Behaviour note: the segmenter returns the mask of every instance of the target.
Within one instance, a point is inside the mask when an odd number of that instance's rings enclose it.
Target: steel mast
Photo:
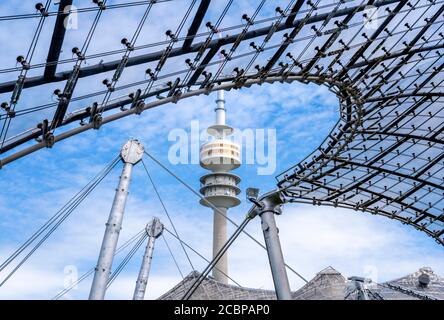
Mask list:
[[[136,284],[135,290],[134,291],[133,300],[144,300],[151,264],[152,259],[154,250],[154,246],[156,239],[162,235],[164,227],[158,218],[154,217],[150,223],[146,227],[146,233],[148,236],[148,240],[145,252]]]
[[[263,233],[271,271],[275,288],[276,295],[278,300],[291,300],[291,291],[279,237],[279,233],[274,216],[282,214],[281,206],[285,202],[279,191],[272,191],[265,194],[258,199],[259,189],[253,188],[248,188],[246,192],[248,200],[254,203],[254,205],[247,215],[254,217],[259,216],[261,220],[261,225]]]
[[[142,144],[136,140],[129,140],[122,148],[120,155],[124,165],[112,206],[106,228],[94,277],[89,297],[90,300],[104,300],[106,289],[112,268],[112,265],[118,241],[120,231],[122,227],[122,223],[131,177],[133,167],[141,160],[144,152],[144,148]]]

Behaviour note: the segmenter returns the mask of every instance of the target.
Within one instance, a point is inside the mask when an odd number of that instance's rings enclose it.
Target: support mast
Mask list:
[[[113,259],[115,254],[122,223],[131,177],[133,166],[141,160],[143,155],[144,149],[141,143],[136,140],[130,140],[122,148],[120,155],[124,165],[108,220],[99,256],[89,297],[90,300],[103,300],[105,296],[106,288],[112,268]]]
[[[265,242],[275,289],[277,298],[279,300],[291,300],[291,292],[280,241],[275,219],[275,214],[279,215],[282,214],[281,206],[284,202],[279,192],[273,191],[262,196],[259,201],[250,199],[256,206],[254,209],[255,214],[259,215],[261,219],[261,224]],[[249,192],[247,189],[247,196]]]
[[[136,286],[134,291],[133,300],[144,300],[147,285],[149,276],[154,249],[156,239],[162,235],[164,227],[158,218],[155,217],[146,227],[146,233],[148,236],[148,240],[137,281]]]

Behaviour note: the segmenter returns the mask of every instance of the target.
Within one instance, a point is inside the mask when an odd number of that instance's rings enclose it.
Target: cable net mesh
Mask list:
[[[277,176],[277,183],[287,201],[344,207],[385,216],[413,226],[444,244],[444,214],[443,89],[444,1],[433,0],[327,1],[214,1],[98,1],[90,4],[67,0],[54,4],[50,0],[21,14],[3,9],[0,21],[24,36],[1,54],[3,63],[0,71],[1,125],[1,164],[5,164],[76,134],[151,108],[213,91],[247,88],[254,84],[295,81],[325,85],[338,97],[340,108],[339,121],[318,149],[301,162]],[[124,28],[113,27],[113,21],[131,16]],[[78,32],[69,32],[78,25]]]

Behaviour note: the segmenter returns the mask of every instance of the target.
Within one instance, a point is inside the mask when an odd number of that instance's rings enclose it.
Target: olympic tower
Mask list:
[[[228,138],[233,132],[233,128],[226,125],[225,120],[226,113],[225,106],[224,91],[220,90],[218,93],[216,112],[216,124],[211,126],[207,130],[208,134],[212,136],[212,140],[202,145],[200,151],[200,166],[212,172],[205,175],[200,178],[201,186],[200,192],[205,197],[206,201],[202,199],[199,204],[210,208],[209,202],[216,208],[213,213],[213,258],[227,241],[227,210],[240,204],[240,201],[237,196],[240,192],[238,185],[241,179],[236,175],[229,172],[240,167],[240,149],[239,145],[233,142]],[[218,281],[224,283],[228,283],[228,257],[225,253],[213,269],[213,277]]]

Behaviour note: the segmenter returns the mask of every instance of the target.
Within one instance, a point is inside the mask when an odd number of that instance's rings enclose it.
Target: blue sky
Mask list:
[[[167,140],[170,130],[181,128],[189,131],[191,122],[197,120],[203,129],[214,121],[215,94],[184,100],[177,104],[168,104],[105,126],[97,131],[89,131],[57,144],[51,149],[42,150],[4,167],[0,172],[0,256],[2,261],[52,215],[102,168],[117,155],[122,145],[130,138],[138,138],[147,150],[195,188],[199,188],[199,177],[206,172],[197,165],[171,165],[168,161],[168,150],[173,144]],[[402,276],[424,266],[431,266],[437,273],[444,274],[444,259],[441,248],[432,239],[410,227],[386,219],[348,210],[300,205],[289,205],[284,208],[284,214],[277,218],[285,257],[291,266],[307,278],[312,278],[320,270],[331,265],[347,276],[358,275],[370,276],[379,282]],[[228,123],[238,129],[277,129],[277,174],[301,160],[319,145],[334,125],[338,116],[338,100],[326,88],[295,83],[258,86],[226,93]],[[63,288],[65,266],[76,266],[79,276],[95,265],[121,165],[115,169],[19,271],[0,290],[0,299],[49,299]],[[146,158],[147,165],[182,238],[207,257],[211,256],[212,211],[199,206],[197,198]],[[120,239],[120,244],[143,228],[152,216],[157,216],[169,227],[167,220],[142,168],[139,164],[135,169]],[[242,235],[229,251],[230,275],[244,286],[263,288],[273,288],[265,251]],[[161,238],[157,244],[146,298],[156,298],[177,283],[181,278]],[[105,35],[98,37],[92,53],[117,48],[124,29],[135,23],[140,12],[133,11],[114,13]],[[241,221],[249,206],[244,200],[244,189],[253,185],[265,191],[275,188],[274,175],[258,177],[256,165],[246,165],[235,171],[242,179],[242,204],[230,210],[229,215],[236,221]],[[15,30],[13,23],[0,22],[0,40],[14,44],[0,53],[3,68],[14,66],[14,58],[24,50],[17,41],[11,42],[11,30],[29,38],[30,34],[26,27],[32,28],[37,22],[31,19]],[[142,253],[139,252],[106,294],[109,299],[131,299]],[[58,83],[25,91],[18,109],[52,101],[49,92],[64,84]],[[70,57],[68,48],[78,44],[87,28],[81,24],[88,19],[82,16],[78,30],[70,30],[63,58]],[[192,271],[177,242],[166,236],[184,274]],[[102,89],[100,83],[104,74],[82,83],[76,94]],[[0,4],[1,13],[31,12],[34,2],[28,1],[30,8],[16,7],[18,1]],[[65,297],[71,299],[87,299],[91,277]],[[42,114],[26,116],[12,131],[35,125],[42,118]],[[160,10],[152,15],[159,23],[151,27],[164,30],[166,12]],[[36,62],[44,61],[48,41],[43,38],[36,56]],[[247,230],[263,241],[258,220],[251,223]],[[139,78],[143,68],[130,68],[124,82]],[[191,259],[199,271],[207,264],[191,252]],[[297,277],[290,273],[291,288],[295,291],[303,284]],[[244,1],[238,12],[251,8],[255,1]],[[232,15],[224,22],[226,26],[240,22]],[[152,32],[140,44],[156,41]],[[1,75],[1,81],[15,78],[17,74]],[[7,101],[10,94],[3,94],[0,101]],[[75,103],[72,110],[85,105]],[[69,69],[72,65],[65,65],[60,70]],[[123,255],[115,259],[115,267]],[[187,1],[178,1],[183,6]],[[53,22],[48,22],[48,31]]]

